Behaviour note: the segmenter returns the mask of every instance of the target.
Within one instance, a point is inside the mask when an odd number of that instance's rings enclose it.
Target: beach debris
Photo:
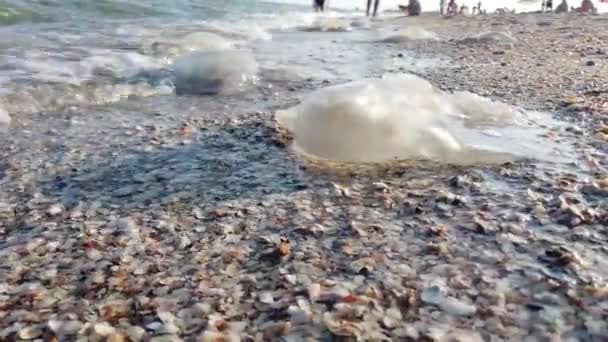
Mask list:
[[[402,159],[419,158],[431,159],[446,163],[460,164],[494,162],[507,158],[507,154],[496,151],[478,151],[472,146],[468,146],[461,141],[472,135],[479,135],[478,128],[499,127],[513,123],[517,111],[506,105],[466,92],[447,94],[436,89],[428,82],[416,76],[406,74],[378,79],[359,81],[321,89],[308,96],[300,105],[276,113],[275,117],[278,123],[293,133],[295,147],[307,155],[337,161],[362,162],[383,162]],[[452,131],[449,127],[465,127],[463,131]],[[399,96],[395,96],[395,89],[402,89]]]
[[[258,66],[254,57],[251,53],[244,51],[201,51],[182,56],[176,59],[173,65],[175,72],[175,85],[177,94],[208,95],[229,95],[243,92],[256,83],[258,70]]]

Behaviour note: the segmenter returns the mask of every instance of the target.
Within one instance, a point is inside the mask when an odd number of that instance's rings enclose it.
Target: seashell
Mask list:
[[[17,334],[17,335],[20,339],[25,340],[30,340],[35,339],[39,337],[43,334],[43,330],[38,326],[30,326],[20,329]]]
[[[335,336],[346,337],[353,337],[361,341],[364,333],[363,329],[357,324],[352,322],[340,319],[336,319],[334,315],[330,312],[326,312],[323,316],[323,322],[328,330]]]
[[[68,321],[50,320],[47,324],[50,330],[56,334],[60,336],[71,335],[75,335],[82,329],[83,325],[80,321]]]
[[[97,335],[101,337],[107,337],[111,335],[116,333],[116,329],[106,322],[102,322],[100,323],[96,323],[93,327],[93,332]]]

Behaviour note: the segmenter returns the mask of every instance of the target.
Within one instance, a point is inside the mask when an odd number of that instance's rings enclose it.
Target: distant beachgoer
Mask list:
[[[456,0],[450,0],[447,7],[447,13],[448,15],[452,15],[456,14],[457,8],[458,7],[455,1]]]
[[[323,12],[325,7],[325,0],[314,0],[313,5],[315,9],[315,11],[318,11]]]
[[[576,9],[576,12],[581,13],[597,13],[597,9],[591,0],[582,0],[581,5],[580,7]]]
[[[440,15],[443,16],[445,11],[445,0],[440,0]]]
[[[567,1],[568,0],[562,0],[562,2],[556,7],[555,12],[556,13],[567,13],[569,9],[569,7]]]
[[[553,11],[553,7],[552,2],[554,0],[547,0],[546,3],[546,11],[551,12]]]
[[[410,0],[409,4],[406,6],[400,5],[399,8],[404,11],[407,11],[409,16],[419,16],[421,13],[421,6],[419,0]]]
[[[541,4],[541,12],[545,12],[546,8],[546,4],[545,0],[543,0]]]
[[[379,3],[380,0],[375,0],[374,4],[373,15],[374,16],[376,16],[378,11]],[[372,0],[367,0],[367,8],[366,15],[369,16],[370,14],[370,9],[372,4]]]

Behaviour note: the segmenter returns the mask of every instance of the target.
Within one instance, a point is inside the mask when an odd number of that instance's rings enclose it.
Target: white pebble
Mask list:
[[[68,321],[50,320],[48,323],[48,327],[55,333],[58,335],[75,335],[80,331],[82,327],[82,323],[78,321]]]
[[[316,283],[312,283],[308,288],[309,299],[310,297],[311,301],[314,301],[319,298],[321,292],[321,288],[320,284]]]
[[[106,337],[111,335],[112,334],[116,333],[116,329],[110,325],[106,322],[102,322],[94,325],[93,330],[96,334],[102,337]]]
[[[439,307],[444,311],[451,314],[456,315],[467,316],[472,315],[476,313],[476,307],[461,301],[453,297],[446,297],[439,303]]]
[[[272,304],[274,303],[274,299],[271,293],[269,292],[263,292],[259,294],[259,301],[265,304]]]
[[[59,204],[54,204],[47,210],[47,214],[50,216],[56,216],[62,213],[64,210],[63,206]]]
[[[297,281],[297,276],[292,274],[288,274],[284,276],[286,281],[290,284],[293,285],[295,285]]]

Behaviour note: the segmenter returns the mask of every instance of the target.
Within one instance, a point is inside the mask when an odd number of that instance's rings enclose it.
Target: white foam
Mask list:
[[[256,24],[254,21],[242,19],[234,22],[226,21],[214,21],[204,22],[203,25],[206,31],[210,31],[225,36],[253,41],[266,41],[272,39],[272,35],[264,28]]]
[[[175,85],[177,93],[184,94],[211,95],[214,94],[233,94],[245,90],[256,81],[257,77],[258,68],[256,60],[250,52],[233,50],[231,51],[211,51],[195,52],[176,59],[174,66],[176,77]]]
[[[328,72],[304,65],[286,64],[267,63],[261,67],[261,73],[264,80],[272,82],[299,82],[311,79],[315,80],[331,78],[335,76]]]
[[[187,35],[182,38],[179,45],[182,47],[183,51],[187,51],[191,52],[196,51],[227,50],[234,48],[234,43],[218,35],[212,33],[206,32],[194,32]]]
[[[154,69],[160,66],[155,61],[150,58],[140,54],[131,52],[125,53],[118,53],[107,50],[100,50],[96,51],[91,51],[90,56],[77,61],[54,58],[50,58],[47,54],[36,52],[29,52],[23,57],[5,57],[3,62],[12,65],[14,69],[13,76],[26,76],[32,79],[47,82],[64,83],[77,85],[94,78],[100,74],[107,76],[127,78],[145,70]]]
[[[500,43],[513,44],[518,41],[512,36],[510,32],[504,31],[489,31],[487,32],[483,32],[479,34],[468,37],[464,39],[465,42],[472,41]]]
[[[498,130],[517,124],[518,111],[504,104],[495,102],[469,93],[446,94],[434,88],[429,82],[412,75],[403,75],[382,79],[370,79],[322,89],[310,94],[300,105],[276,113],[277,122],[295,134],[295,148],[306,154],[330,160],[358,162],[380,162],[390,160],[422,157],[449,163],[475,163],[504,161],[527,152],[525,148],[510,149],[508,133],[485,139],[484,129],[491,127]]]
[[[379,41],[389,43],[402,43],[413,40],[438,40],[439,38],[435,33],[416,26],[411,26],[399,30],[399,31],[387,34],[387,35]]]
[[[221,51],[230,50],[235,48],[235,42],[216,34],[208,32],[193,32],[180,37],[163,37],[164,40],[154,39],[151,43],[144,45],[144,53],[151,54],[161,60],[165,64],[171,64],[176,57],[196,51]]]
[[[352,30],[351,21],[344,18],[339,18],[324,16],[319,16],[314,22],[309,25],[300,27],[300,31],[313,32],[347,32]]]

